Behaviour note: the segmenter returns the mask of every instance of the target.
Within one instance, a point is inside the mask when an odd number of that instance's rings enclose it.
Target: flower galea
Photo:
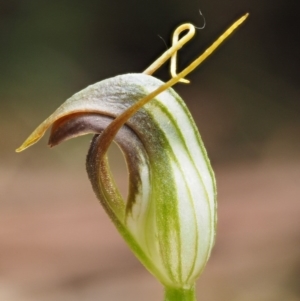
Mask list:
[[[208,56],[246,17],[246,15],[233,25],[201,56],[185,69],[166,83],[151,76],[149,72],[121,75],[98,82],[75,94],[63,104],[34,131],[17,151],[21,151],[39,140],[51,126],[49,145],[53,146],[71,138],[90,133],[94,134],[88,154],[86,165],[89,178],[96,195],[118,230],[134,253],[149,271],[169,290],[193,291],[195,281],[206,265],[214,243],[216,224],[216,189],[214,175],[205,149],[194,121],[184,102],[171,86],[181,80]],[[112,141],[116,142],[124,154],[129,174],[128,200],[124,201],[117,188],[110,170],[106,154]],[[167,58],[173,55],[182,45],[169,53]],[[172,300],[173,292],[165,300]],[[193,300],[194,296],[181,300]]]

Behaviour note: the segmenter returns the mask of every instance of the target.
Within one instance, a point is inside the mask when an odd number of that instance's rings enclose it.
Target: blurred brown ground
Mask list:
[[[94,196],[84,171],[75,173],[67,170],[32,170],[27,168],[13,172],[3,169],[0,175],[2,201],[9,192],[9,202],[1,202],[0,223],[0,300],[10,301],[63,300],[162,300],[162,287],[139,263],[130,252],[116,231]],[[198,294],[199,300],[211,301],[216,300],[278,301],[282,300],[293,301],[300,300],[299,284],[300,270],[300,248],[299,225],[300,208],[299,195],[300,162],[276,164],[276,165],[262,162],[223,166],[215,169],[218,183],[219,219],[217,241],[211,258],[206,269],[198,282]],[[123,191],[127,190],[124,178],[127,174],[118,173],[117,177]]]

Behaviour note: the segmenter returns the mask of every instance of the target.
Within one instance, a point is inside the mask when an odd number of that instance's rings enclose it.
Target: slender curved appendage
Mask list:
[[[227,38],[245,21],[249,14],[247,13],[231,25],[210,47],[201,55],[187,67],[176,76],[171,79],[165,83],[135,104],[124,112],[114,120],[107,131],[108,132],[112,131],[116,131],[125,123],[127,119],[144,105],[157,95],[174,85],[195,69],[199,65],[210,55],[215,51],[222,42]],[[25,141],[15,152],[20,152],[39,141],[52,123],[51,121],[55,121],[50,118],[44,121]],[[179,49],[183,46],[179,43],[172,47],[142,73],[147,74],[150,75]],[[110,144],[113,139],[107,144]]]
[[[201,55],[182,71],[181,72],[145,97],[140,100],[122,113],[102,132],[103,145],[107,144],[106,145],[106,150],[107,150],[117,132],[127,120],[149,101],[154,98],[161,93],[174,85],[181,80],[188,74],[201,64],[204,60],[214,52],[222,42],[232,34],[235,29],[236,29],[245,21],[249,14],[247,13],[242,17],[235,22]],[[176,48],[173,53],[179,50]],[[166,53],[162,55],[163,59],[165,56]],[[147,70],[153,65],[148,68]]]
[[[206,26],[206,19],[201,10],[199,8],[199,13],[200,15],[203,19],[203,24],[200,28],[199,26],[197,27],[195,26],[196,29],[201,30],[205,28]]]
[[[189,34],[192,33],[194,37],[195,31],[195,26],[194,26],[191,24],[184,24],[180,26],[175,30],[175,31],[172,38],[172,45],[177,45],[177,44],[179,40],[179,36],[183,31],[188,30],[189,30]],[[171,57],[170,73],[173,78],[177,76],[177,70],[176,72],[177,66],[177,53],[178,51],[179,50],[175,51]],[[185,83],[190,83],[190,81],[186,79],[182,78],[181,77],[180,82]]]
[[[175,67],[175,74],[176,72],[176,57],[177,51],[181,48],[194,36],[195,32],[195,27],[191,24],[183,24],[176,29],[173,35],[173,40],[171,48],[170,48],[165,52],[154,62],[145,70],[142,72],[145,74],[151,75],[163,64],[170,58],[172,57],[171,65],[171,69],[172,71]],[[188,30],[188,34],[187,32],[180,40],[179,38],[179,34],[186,30]],[[175,59],[173,58],[175,55]]]

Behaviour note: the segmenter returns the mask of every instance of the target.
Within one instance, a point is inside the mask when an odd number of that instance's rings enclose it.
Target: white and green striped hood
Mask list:
[[[131,117],[116,135],[115,141],[123,151],[129,171],[129,192],[127,201],[123,200],[111,176],[106,158],[101,151],[103,141],[101,133],[115,117],[164,83],[159,80],[146,74],[126,74],[107,79],[90,86],[71,97],[37,128],[18,150],[20,151],[39,140],[52,124],[49,145],[55,145],[64,140],[91,132],[96,133],[91,145],[87,159],[87,170],[94,190],[101,203],[128,244],[139,259],[163,284],[169,287],[190,288],[194,283],[196,278],[202,271],[209,257],[214,242],[216,222],[216,195],[214,175],[201,139],[195,124],[184,102],[172,88],[161,93]]]

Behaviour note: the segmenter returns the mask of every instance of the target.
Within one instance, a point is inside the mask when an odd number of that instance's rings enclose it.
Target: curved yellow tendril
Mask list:
[[[171,75],[172,77],[176,77],[176,67],[177,53],[180,48],[181,48],[194,36],[195,32],[195,26],[191,24],[187,23],[180,26],[174,31],[173,36],[172,43],[172,47],[170,48],[165,52],[154,62],[142,73],[146,74],[151,75],[163,64],[170,58],[171,58],[171,69],[170,67]],[[179,40],[179,36],[184,30],[188,30],[188,32],[180,39]],[[186,83],[189,83],[189,81],[185,79],[181,78],[179,81]]]
[[[180,26],[174,31],[172,41],[172,45],[176,45],[178,42],[179,36],[183,31],[188,30],[189,30],[189,34],[191,33],[193,34],[192,38],[194,36],[195,32],[195,26],[191,24],[184,24]],[[176,51],[175,51],[171,57],[170,73],[173,78],[177,76],[177,71],[176,73],[177,65],[177,54],[178,50]],[[183,83],[190,83],[190,81],[186,79],[182,78],[179,81]],[[187,42],[186,40],[185,44]]]
[[[165,62],[171,57],[173,56],[172,60],[174,66],[172,68],[172,78],[168,81],[126,110],[112,121],[108,127],[102,132],[103,154],[104,155],[115,136],[117,132],[130,117],[139,109],[156,96],[180,81],[185,81],[184,77],[192,71],[208,57],[227,37],[231,35],[234,30],[245,21],[249,14],[246,14],[235,22],[201,55],[182,71],[178,74],[176,74],[176,52],[188,41],[194,36],[195,29],[193,25],[189,24],[181,25],[174,33],[178,40],[178,37],[181,32],[188,29],[188,33],[180,39],[168,50],[143,72],[150,75],[160,67]],[[33,144],[43,136],[43,133],[35,134],[35,131],[15,152],[20,152]],[[42,127],[43,123],[39,126]]]
[[[215,51],[222,42],[232,34],[234,30],[238,28],[246,19],[250,15],[247,13],[231,25],[211,46],[207,48],[203,54],[202,54],[187,67],[185,69],[155,90],[134,104],[113,120],[107,128],[101,133],[102,139],[102,145],[103,157],[118,131],[126,122],[131,116],[148,102],[167,89],[171,87],[182,79],[199,65],[211,54]],[[148,68],[143,72],[148,74],[153,69],[152,73],[177,51],[179,49],[186,43],[186,39],[182,45],[182,41],[187,35],[177,42],[179,43],[173,46],[167,51]]]

